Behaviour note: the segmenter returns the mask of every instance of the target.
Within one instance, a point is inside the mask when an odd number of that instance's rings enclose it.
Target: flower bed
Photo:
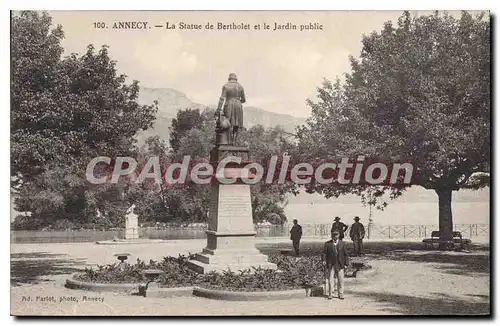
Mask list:
[[[90,268],[86,268],[84,272],[76,276],[75,279],[81,281],[97,283],[137,283],[141,284],[145,283],[149,280],[144,276],[142,272],[149,269],[158,269],[164,272],[160,277],[159,284],[164,287],[177,287],[192,286],[196,281],[199,275],[187,267],[187,262],[191,257],[180,255],[176,257],[166,256],[163,260],[158,262],[151,260],[147,263],[138,259],[136,263],[132,265],[127,264],[124,268],[120,268],[117,264],[111,264],[104,266],[97,266],[97,269]]]
[[[134,283],[143,284],[148,281],[142,272],[148,269],[158,269],[164,272],[159,278],[158,282],[160,287],[171,288],[196,286],[209,289],[227,291],[248,291],[252,292],[267,291],[281,291],[314,287],[324,282],[324,269],[319,256],[312,256],[296,258],[279,254],[270,254],[269,261],[278,265],[278,271],[269,269],[255,268],[251,270],[215,272],[204,274],[199,274],[191,270],[188,266],[188,260],[193,257],[185,256],[174,257],[168,256],[159,262],[151,261],[147,264],[143,261],[138,260],[134,265],[128,265],[123,268],[118,267],[118,263],[104,266],[100,266],[96,269],[86,268],[84,272],[74,278],[79,281],[110,284],[108,283]]]

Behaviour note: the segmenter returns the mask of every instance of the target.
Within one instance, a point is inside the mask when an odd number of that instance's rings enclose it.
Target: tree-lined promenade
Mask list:
[[[311,117],[290,138],[280,127],[266,128],[258,125],[241,131],[240,141],[248,146],[256,161],[264,162],[275,156],[290,156],[294,162],[330,161],[342,157],[368,157],[379,162],[407,162],[414,167],[412,185],[434,190],[439,202],[439,230],[443,240],[451,239],[453,226],[451,206],[453,192],[462,189],[477,189],[489,185],[490,157],[490,21],[487,15],[474,16],[464,11],[459,18],[442,13],[413,17],[406,11],[396,23],[387,22],[371,35],[362,36],[362,51],[351,58],[351,69],[342,79],[326,80],[318,88],[317,98],[309,102]],[[170,186],[155,183],[135,184],[122,182],[91,185],[85,177],[86,166],[94,157],[132,157],[146,163],[151,155],[170,162],[180,161],[187,155],[196,160],[207,159],[215,141],[214,110],[182,108],[172,122],[169,141],[152,136],[140,145],[136,139],[137,133],[152,127],[156,116],[156,104],[138,105],[139,82],[126,83],[126,77],[117,71],[112,48],[89,45],[85,53],[63,57],[64,26],[53,27],[49,14],[24,11],[12,15],[11,66],[11,188],[14,194],[16,210],[31,213],[19,217],[16,223],[35,224],[41,228],[69,222],[82,225],[123,226],[126,209],[135,203],[137,214],[144,220],[206,221],[210,194],[209,187],[191,182]],[[251,186],[253,222],[272,220],[279,224],[287,220],[283,209],[288,196],[302,190],[318,193],[328,198],[351,194],[359,195],[362,202],[382,209],[393,199],[404,194],[407,184],[386,184],[375,186],[369,184],[343,185],[315,182],[302,185],[294,183],[268,184],[261,182]]]

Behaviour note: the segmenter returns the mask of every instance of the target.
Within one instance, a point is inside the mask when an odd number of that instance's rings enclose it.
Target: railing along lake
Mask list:
[[[34,231],[18,230],[11,231],[11,243],[57,243],[80,242],[91,242],[118,239],[124,239],[125,229],[109,230],[86,230],[63,230],[59,231],[53,230]],[[439,230],[438,225],[376,225],[365,226],[366,234],[366,238],[373,239],[421,239],[429,237],[432,231]],[[201,239],[206,238],[206,227],[171,227],[159,228],[150,227],[146,228],[139,228],[139,237],[146,239],[162,239],[166,240],[183,239]],[[490,228],[488,224],[454,224],[454,231],[461,231],[463,238],[472,238],[480,236],[489,236]],[[291,225],[287,224],[283,225],[256,226],[257,237],[281,237],[288,238]],[[330,234],[331,224],[302,224],[303,232],[304,237],[328,238]],[[348,238],[349,229],[345,232]]]

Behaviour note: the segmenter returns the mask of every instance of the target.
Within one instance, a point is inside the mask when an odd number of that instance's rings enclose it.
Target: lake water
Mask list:
[[[332,223],[335,216],[339,216],[348,224],[353,223],[353,216],[358,216],[367,224],[370,212],[369,208],[363,206],[359,196],[349,195],[327,199],[318,194],[308,194],[303,192],[296,196],[288,196],[289,202],[285,209],[288,221],[292,221],[295,217],[302,223]],[[405,191],[403,195],[394,200],[385,198],[389,205],[382,211],[372,208],[372,217],[374,223],[387,225],[422,224],[438,224],[438,197],[434,190],[427,190],[421,187],[413,186]],[[453,220],[455,224],[488,224],[490,219],[489,213],[490,207],[489,187],[478,190],[462,190],[453,192],[452,203]]]
[[[285,207],[285,211],[288,221],[292,221],[295,218],[304,224],[313,224],[332,223],[335,216],[339,216],[347,224],[353,223],[353,216],[359,216],[362,223],[367,223],[369,216],[369,208],[360,204],[322,203],[316,204],[290,204]],[[415,224],[438,224],[438,203],[407,203],[393,203],[388,206],[382,211],[372,209],[372,218],[376,224],[390,225]],[[469,202],[461,203],[452,203],[453,222],[457,224],[466,224],[470,223],[489,224],[490,219],[489,212],[490,207],[489,202]]]

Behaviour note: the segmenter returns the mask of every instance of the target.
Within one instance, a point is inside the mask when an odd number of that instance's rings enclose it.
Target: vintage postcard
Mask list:
[[[491,316],[490,193],[491,133],[490,11],[11,11],[11,257],[11,314],[17,316],[125,316],[408,315]]]

